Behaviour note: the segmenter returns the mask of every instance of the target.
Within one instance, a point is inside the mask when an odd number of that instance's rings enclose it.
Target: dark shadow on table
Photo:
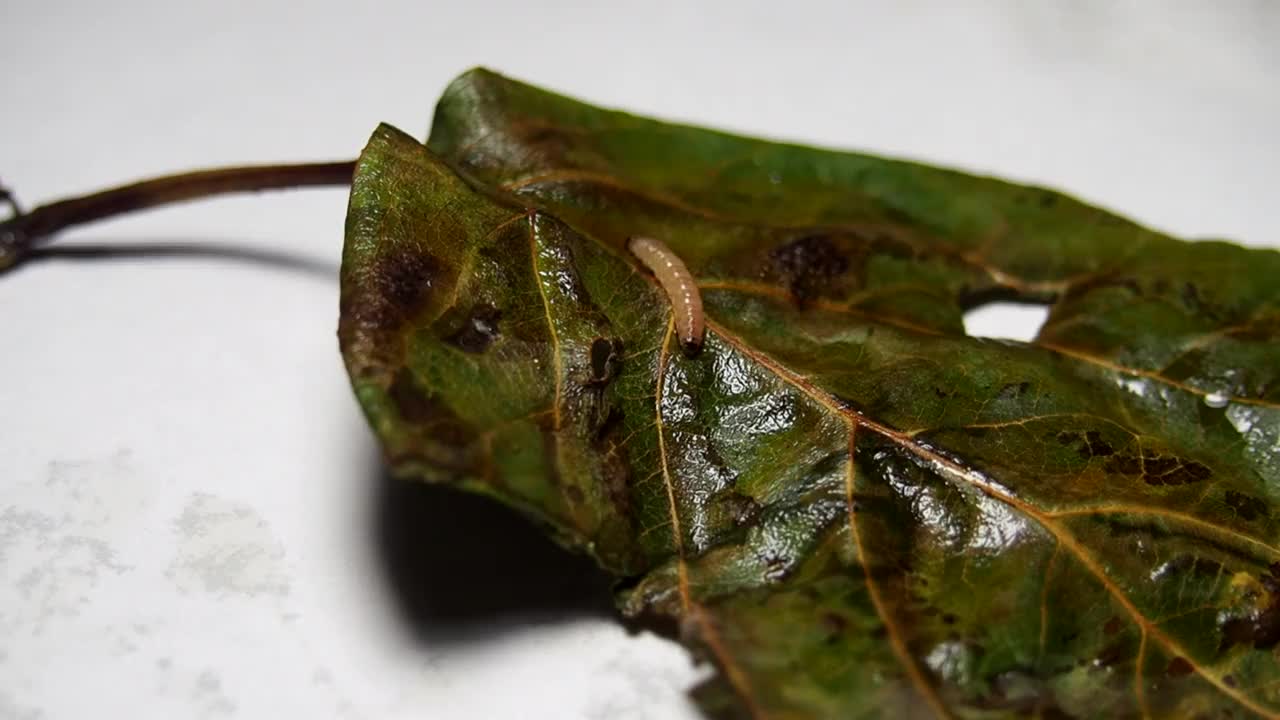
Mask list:
[[[205,240],[198,239],[178,241],[149,241],[143,242],[106,240],[98,242],[57,243],[32,250],[19,264],[7,272],[17,272],[35,265],[52,262],[92,262],[146,260],[168,260],[201,261],[254,265],[267,269],[300,274],[335,282],[338,278],[338,268],[334,263],[299,253],[213,239]]]
[[[430,644],[463,643],[501,633],[505,628],[566,621],[590,617],[615,617],[609,576],[597,568],[590,558],[563,550],[529,520],[494,500],[447,487],[394,478],[383,472],[378,482],[373,521],[377,554],[398,610],[415,637]]]
[[[590,617],[616,617],[610,588],[613,580],[586,557],[562,549],[529,520],[491,499],[440,486],[395,479],[386,474],[380,460],[374,460],[371,479],[375,494],[372,527],[376,556],[399,613],[415,637],[435,644],[467,641],[501,633],[502,629]],[[242,264],[335,281],[339,270],[334,264],[302,254],[213,239],[177,241],[85,241],[58,243],[34,250],[10,271],[22,271],[40,263],[148,260],[171,260]]]
[[[587,618],[618,618],[611,590],[613,580],[588,557],[562,549],[531,521],[493,500],[447,487],[391,478],[378,458],[371,466],[374,497],[371,534],[376,557],[396,608],[413,637],[432,644],[463,643],[500,634],[508,629]],[[339,270],[334,264],[302,254],[213,239],[177,241],[97,241],[54,244],[36,249],[9,272],[19,272],[41,263],[161,260],[243,264],[336,282]]]

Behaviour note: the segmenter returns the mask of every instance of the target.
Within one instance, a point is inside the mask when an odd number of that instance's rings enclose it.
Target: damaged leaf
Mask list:
[[[391,127],[379,127],[357,165],[347,224],[340,341],[356,392],[397,473],[489,494],[537,519],[562,543],[588,553],[625,582],[618,601],[625,614],[668,617],[721,670],[697,695],[709,715],[765,718],[944,717],[1239,717],[1280,715],[1280,519],[1275,510],[1280,490],[1280,254],[1215,242],[1183,243],[1056,192],[910,163],[748,139],[600,110],[481,70],[457,79],[441,100],[427,147]],[[625,247],[633,234],[659,238],[684,260],[701,287],[707,322],[705,346],[694,358],[679,352],[666,296]],[[993,298],[1050,304],[1052,313],[1034,343],[966,337],[963,312]]]

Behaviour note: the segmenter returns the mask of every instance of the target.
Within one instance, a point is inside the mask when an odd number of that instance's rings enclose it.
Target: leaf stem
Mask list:
[[[10,205],[12,216],[0,223],[0,272],[13,268],[29,256],[32,250],[59,232],[68,228],[136,211],[223,194],[279,189],[349,185],[354,171],[354,159],[336,162],[220,168],[159,177],[42,205],[28,212],[23,212],[10,191],[0,186],[0,202]]]

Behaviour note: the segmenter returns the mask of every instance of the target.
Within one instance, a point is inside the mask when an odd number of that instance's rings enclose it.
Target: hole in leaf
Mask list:
[[[973,337],[981,337],[1029,342],[1035,339],[1050,313],[1047,305],[1004,302],[991,302],[965,311],[963,319],[966,334]]]

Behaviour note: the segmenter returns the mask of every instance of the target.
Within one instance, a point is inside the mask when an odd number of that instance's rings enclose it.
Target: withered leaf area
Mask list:
[[[397,473],[488,494],[540,520],[563,543],[588,553],[626,582],[618,600],[623,613],[676,619],[684,641],[711,658],[720,672],[696,694],[709,715],[758,718],[1235,717],[1280,715],[1280,548],[1276,502],[1280,494],[1280,254],[1215,242],[1184,243],[1052,191],[903,162],[748,139],[605,111],[477,69],[455,81],[440,102],[427,146],[388,126],[378,128],[358,164],[347,222],[340,339],[355,390]],[[624,247],[633,234],[660,238],[689,265],[703,292],[708,328],[704,349],[692,358],[678,351],[667,297]],[[987,297],[1051,303],[1049,320],[1029,345],[965,336],[962,312]]]

